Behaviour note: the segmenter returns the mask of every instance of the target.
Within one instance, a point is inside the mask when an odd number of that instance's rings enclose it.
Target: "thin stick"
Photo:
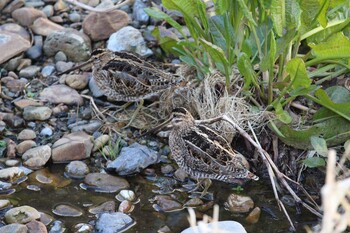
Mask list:
[[[92,97],[90,96],[84,95],[80,95],[83,97],[89,99],[93,107],[98,114],[103,120],[105,122],[107,122],[107,120],[103,114],[98,108],[95,103]]]
[[[100,12],[98,13],[108,12],[117,9],[121,8],[123,6],[128,5],[132,5],[134,1],[135,0],[127,0],[112,7],[108,8],[100,8],[102,9],[92,7],[80,2],[76,0],[63,0],[69,3],[79,7],[86,10],[94,12]]]

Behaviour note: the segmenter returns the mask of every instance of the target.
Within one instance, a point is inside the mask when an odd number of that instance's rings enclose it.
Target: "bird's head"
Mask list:
[[[194,121],[194,119],[190,112],[186,109],[182,107],[177,108],[173,109],[172,114],[172,120],[171,122],[174,128],[179,127],[187,125],[186,123],[193,123]]]

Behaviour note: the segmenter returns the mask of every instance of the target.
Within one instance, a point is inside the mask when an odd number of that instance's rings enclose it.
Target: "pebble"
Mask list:
[[[0,232],[3,233],[26,233],[28,232],[28,228],[25,225],[16,223],[14,223],[0,227]]]
[[[254,224],[258,222],[260,217],[261,211],[262,210],[258,207],[255,207],[249,214],[246,218],[246,221],[251,224]]]
[[[24,224],[36,219],[38,219],[40,218],[40,214],[35,208],[28,206],[25,205],[25,206],[16,207],[9,210],[5,213],[5,219],[7,223],[19,223]]]
[[[93,97],[102,97],[104,94],[104,92],[98,87],[94,78],[90,78],[89,81],[89,88],[92,93]]]
[[[107,48],[112,51],[129,51],[138,54],[143,57],[147,57],[153,54],[152,50],[149,49],[146,45],[146,43],[140,31],[135,28],[130,26],[126,26],[111,35],[108,40],[107,44]]]
[[[120,212],[116,212],[114,213],[102,213],[98,218],[96,221],[96,228],[97,232],[121,232],[125,231],[135,225],[135,221],[129,216],[126,214]]]
[[[150,16],[143,10],[148,7],[143,0],[135,0],[133,7],[133,20],[137,21],[142,25],[144,25],[148,23]]]
[[[53,162],[57,162],[59,163],[64,162],[89,158],[92,150],[93,145],[91,141],[91,136],[83,132],[77,132],[66,135],[60,139],[55,142],[52,146],[52,158]]]
[[[48,18],[49,17],[53,16],[54,12],[54,9],[52,5],[46,5],[42,10],[45,14]]]
[[[10,14],[11,13],[15,10],[20,8],[25,5],[24,4],[25,1],[23,0],[13,0],[15,1],[11,1],[10,4],[9,4],[3,9],[2,13],[6,14]]]
[[[9,200],[4,199],[0,199],[0,208],[1,210],[7,207],[11,206],[11,204]]]
[[[19,76],[22,77],[29,78],[33,78],[36,74],[40,72],[40,66],[36,66],[32,65],[33,66],[29,66],[23,69],[19,72]]]
[[[142,170],[150,165],[158,162],[159,156],[157,152],[143,145],[137,143],[133,143],[133,144],[127,147],[123,147],[118,157],[112,162],[107,165],[107,170],[113,170],[120,175],[128,175],[138,173]]]
[[[51,65],[47,65],[43,67],[41,71],[41,73],[44,78],[48,77],[53,74],[53,73],[55,70],[55,66]]]
[[[66,229],[63,222],[59,220],[54,220],[56,221],[53,221],[52,225],[49,231],[49,233],[62,233],[66,232]]]
[[[48,136],[48,137],[53,135],[53,131],[50,127],[46,127],[42,129],[40,133],[41,136]]]
[[[27,150],[22,156],[23,161],[24,159],[24,165],[25,165],[31,168],[39,168],[43,166],[47,163],[51,156],[51,147],[47,145],[42,145],[44,146],[40,146]]]
[[[49,107],[41,106],[27,106],[29,107],[25,107],[23,113],[23,118],[26,120],[46,120],[50,118],[52,113],[52,111]]]
[[[101,205],[89,208],[89,213],[96,214],[100,214],[106,212],[115,212],[116,208],[115,201],[108,201],[101,204]]]
[[[12,167],[8,168],[4,168],[0,170],[0,179],[8,181],[13,181],[19,177],[21,177],[25,174],[17,167]]]
[[[73,67],[74,63],[72,62],[57,61],[56,64],[56,70],[59,72],[63,72]]]
[[[8,159],[10,160],[6,160],[5,165],[9,167],[19,166],[20,163],[21,162],[15,159]]]
[[[79,223],[77,224],[73,227],[73,229],[74,233],[89,233],[93,232],[94,227],[92,225],[85,223]]]
[[[163,165],[161,168],[161,172],[164,174],[168,174],[173,172],[175,170],[173,166],[171,165]]]
[[[136,194],[131,190],[122,190],[116,195],[116,199],[121,202],[125,200],[133,202],[137,201],[136,198]]]
[[[55,32],[55,31],[59,31],[64,29],[65,28],[58,24],[53,22],[49,19],[45,18],[39,18],[34,21],[34,22],[30,27],[35,34],[43,36],[47,36]]]
[[[46,15],[41,11],[34,8],[28,7],[23,7],[12,12],[12,18],[13,18],[22,26],[30,26],[37,18],[44,17],[46,18]]]
[[[28,233],[47,233],[47,231],[46,226],[42,222],[35,220],[34,220],[30,222],[26,224],[26,225],[28,229]]]
[[[124,27],[128,25],[129,20],[129,16],[125,12],[118,10],[113,10],[104,13],[90,12],[84,20],[82,26],[85,33],[94,41],[98,41],[106,39],[113,33]]]
[[[129,213],[133,211],[134,207],[133,203],[132,202],[127,200],[123,200],[120,204],[118,208],[118,212],[127,213]]]
[[[29,140],[34,139],[36,138],[36,134],[33,130],[27,129],[22,130],[18,135],[17,138],[19,140]]]
[[[81,90],[87,87],[89,79],[89,77],[87,73],[83,74],[77,74],[67,75],[65,79],[66,84],[70,87],[77,90]]]
[[[69,14],[69,20],[74,23],[80,22],[81,20],[81,15],[75,11],[73,11],[73,12]]]
[[[254,206],[254,203],[252,199],[248,196],[244,196],[232,193],[229,196],[224,204],[226,210],[229,210],[230,212],[237,213],[246,213],[250,211]]]
[[[83,33],[71,28],[67,28],[62,30],[53,32],[48,35],[44,43],[44,53],[48,56],[54,56],[59,50],[65,53],[70,61],[78,62],[81,61],[85,61],[89,59],[91,55],[91,43],[89,38]]]
[[[25,39],[24,40],[22,36],[9,32],[4,31],[0,31],[0,51],[2,51],[0,54],[0,64],[1,64],[10,59],[16,56],[30,48],[31,46],[29,41]]]
[[[24,39],[28,41],[32,40],[31,39],[31,37],[27,30],[23,27],[18,24],[14,23],[7,23],[0,26],[0,31],[5,31],[16,34],[20,36]]]
[[[156,202],[157,203],[152,206],[156,209],[154,210],[168,212],[178,211],[183,209],[183,205],[171,197],[167,195],[156,195],[152,200],[152,202]]]
[[[61,51],[58,51],[55,55],[54,59],[55,59],[56,62],[61,61],[65,62],[67,61],[67,57],[65,53]]]
[[[68,217],[78,217],[82,215],[83,214],[82,210],[74,206],[65,204],[60,204],[56,206],[55,206],[52,211],[55,214],[59,216]]]
[[[30,140],[26,140],[20,143],[16,146],[16,150],[19,154],[23,154],[25,152],[29,149],[35,147],[37,146],[35,145],[37,145],[35,141]]]
[[[94,142],[93,150],[91,151],[95,152],[99,150],[110,140],[110,136],[105,134],[106,135],[102,135],[95,139]]]
[[[97,192],[102,192],[111,193],[120,191],[120,190],[129,188],[130,185],[126,179],[102,173],[90,173],[84,178],[84,183]]]
[[[71,128],[71,132],[78,132],[83,131],[92,134],[98,130],[102,125],[102,122],[98,120],[92,120],[88,122],[90,123],[75,126],[73,127],[68,126],[68,128]]]
[[[35,45],[33,46],[26,51],[26,56],[31,59],[35,60],[41,57],[42,55],[42,46]]]
[[[82,179],[89,173],[89,169],[85,162],[79,161],[73,161],[69,163],[65,168],[66,173],[65,173],[68,177],[76,179]]]
[[[40,99],[44,101],[47,101],[54,104],[63,103],[69,105],[77,104],[78,105],[82,105],[83,103],[83,99],[76,90],[73,89],[65,85],[64,85],[58,84],[60,85],[53,85],[46,88],[41,91],[40,95]]]

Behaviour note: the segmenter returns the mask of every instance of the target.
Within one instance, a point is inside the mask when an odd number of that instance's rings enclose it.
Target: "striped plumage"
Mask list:
[[[258,177],[249,171],[249,165],[244,156],[237,152],[233,151],[226,139],[219,135],[216,131],[205,125],[200,124],[196,124],[194,119],[190,113],[184,108],[178,108],[173,111],[172,125],[173,127],[169,137],[169,145],[174,159],[179,166],[181,168],[190,175],[196,178],[206,178],[218,180],[230,183],[242,183],[243,181],[251,179],[258,180]]]

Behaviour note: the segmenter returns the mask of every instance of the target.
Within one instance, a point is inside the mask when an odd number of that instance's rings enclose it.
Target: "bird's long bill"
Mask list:
[[[85,66],[91,63],[92,63],[92,59],[87,60],[89,61],[84,62],[81,64],[73,67],[69,69],[57,74],[58,76],[64,74],[68,73],[75,70]]]

